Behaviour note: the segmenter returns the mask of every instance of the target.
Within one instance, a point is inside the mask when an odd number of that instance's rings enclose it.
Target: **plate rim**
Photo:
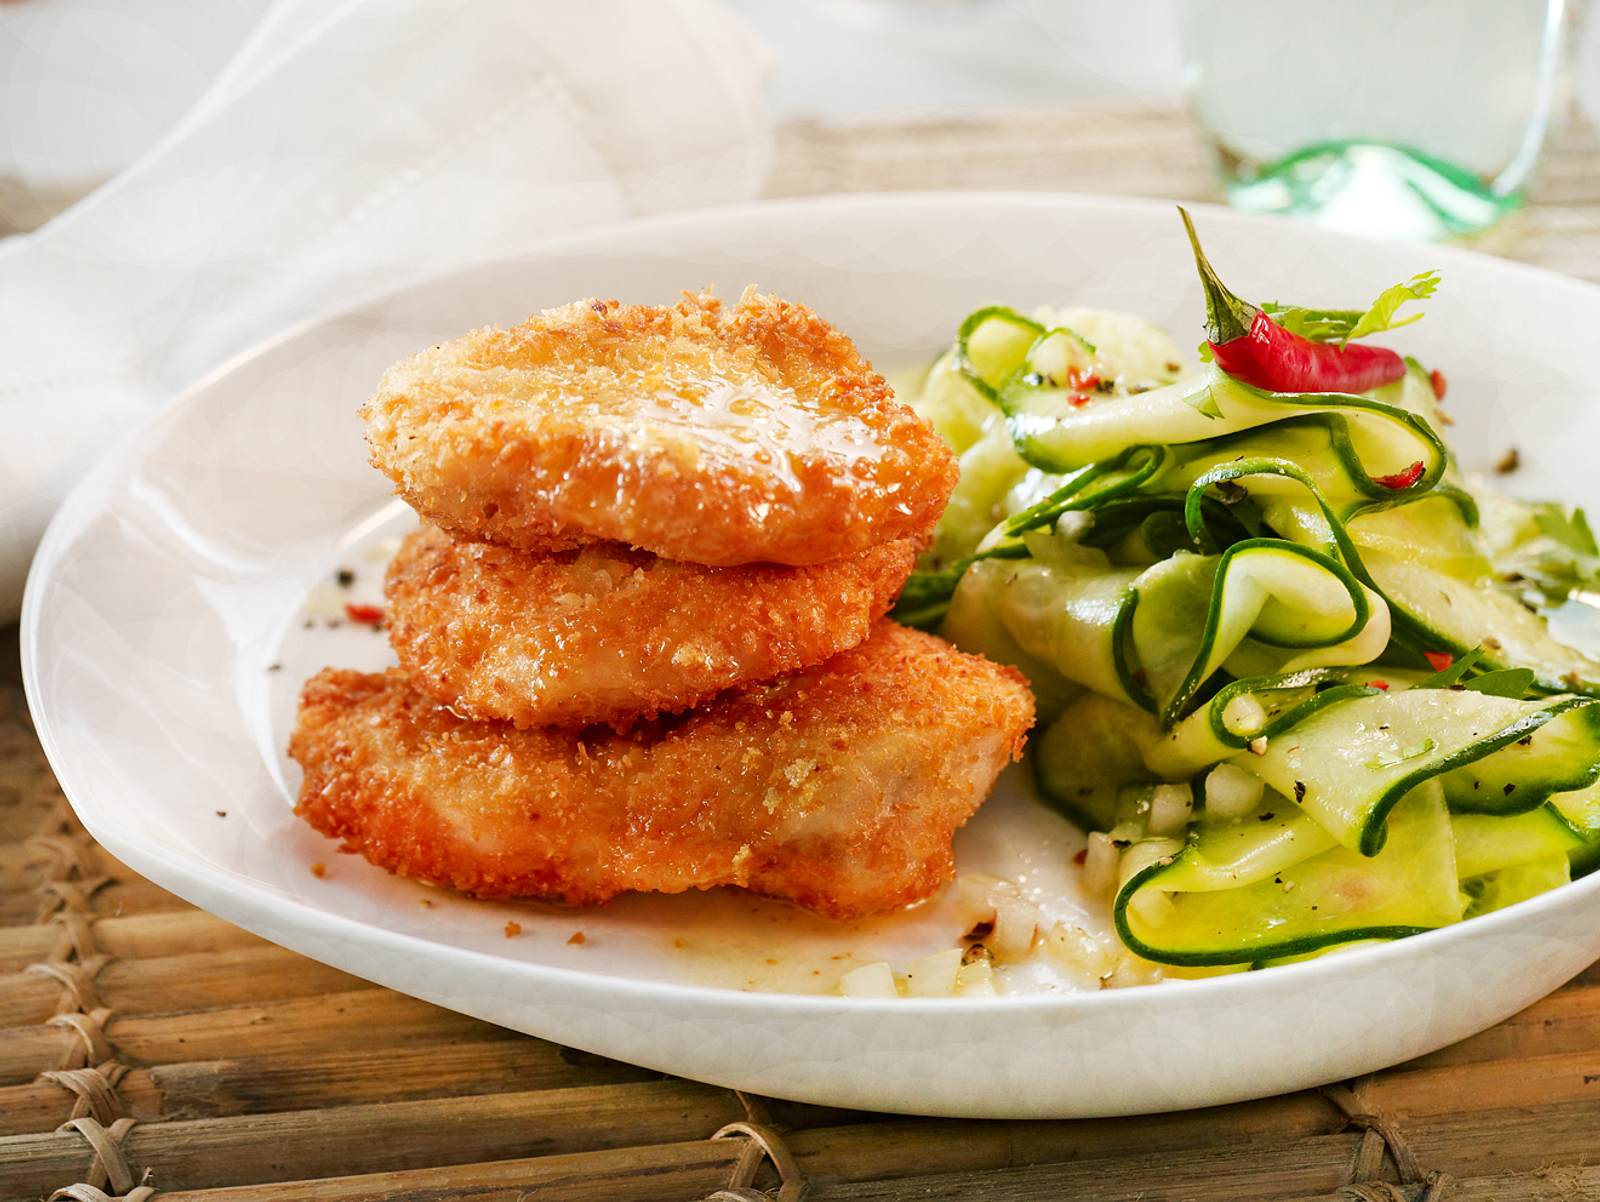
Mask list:
[[[623,999],[715,1003],[735,1017],[826,1018],[838,1015],[936,1015],[952,1018],[1005,1011],[1059,1016],[1144,1005],[1178,1005],[1202,995],[1213,1004],[1252,1000],[1271,988],[1292,990],[1366,966],[1382,972],[1396,961],[1415,959],[1593,898],[1600,890],[1600,871],[1493,913],[1385,943],[1355,947],[1340,954],[1279,966],[1264,974],[1247,971],[1124,989],[1027,993],[980,998],[850,998],[839,995],[755,991],[630,976],[528,961],[442,942],[351,918],[293,896],[286,898],[153,840],[148,844],[107,833],[79,811],[74,782],[42,699],[40,632],[44,592],[73,535],[111,484],[141,459],[163,427],[197,405],[217,382],[281,346],[333,322],[425,288],[444,286],[490,265],[481,260],[362,294],[348,303],[317,311],[223,361],[151,410],[120,444],[109,449],[80,477],[51,518],[29,565],[19,626],[22,682],[35,733],[62,792],[91,834],[121,861],[192,904],[197,893],[247,897],[251,908],[269,907],[279,925],[307,938],[346,938],[382,951],[488,971],[538,985],[596,987]],[[704,207],[603,224],[539,241],[497,263],[516,264],[717,220],[781,219],[788,214],[827,210],[998,206],[1020,208],[1155,212],[1179,203],[1158,198],[1083,193],[1004,190],[926,190],[922,191],[839,193]],[[1330,231],[1282,217],[1240,212],[1219,204],[1182,202],[1208,219],[1243,229],[1265,224],[1319,239],[1384,248],[1414,256],[1421,244]],[[1600,284],[1464,247],[1429,244],[1426,249],[1443,263],[1470,262],[1580,294],[1600,306]],[[249,919],[227,919],[252,930]]]

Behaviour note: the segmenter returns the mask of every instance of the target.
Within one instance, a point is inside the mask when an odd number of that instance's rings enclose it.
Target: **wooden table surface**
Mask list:
[[[662,1199],[969,1199],[1411,1200],[1600,1199],[1600,1168],[1590,1164],[1600,1120],[1600,972],[1595,969],[1524,1013],[1471,1040],[1348,1086],[1200,1112],[1121,1120],[1007,1123],[900,1119],[748,1098],[573,1052],[431,1007],[286,952],[189,907],[110,859],[75,823],[34,740],[21,696],[14,630],[0,634],[0,1199],[129,1197],[200,1202]],[[781,131],[771,195],[928,188],[1052,189],[1214,200],[1215,180],[1186,119],[1172,111],[1124,110],[1091,114],[1032,112],[991,119],[789,126]],[[1600,281],[1600,140],[1575,126],[1554,138],[1528,207],[1480,242],[1485,249]]]
[[[893,121],[830,125],[797,122],[780,130],[777,162],[767,190],[771,196],[801,196],[837,192],[946,189],[1046,190],[1219,201],[1223,198],[1202,142],[1185,114],[1171,109],[1134,109],[1092,111],[1026,112],[983,120]],[[1480,249],[1600,282],[1600,136],[1576,115],[1552,135],[1523,209],[1474,243]]]

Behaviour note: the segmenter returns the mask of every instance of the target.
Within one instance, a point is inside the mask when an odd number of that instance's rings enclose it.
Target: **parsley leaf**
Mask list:
[[[1310,340],[1324,342],[1344,337],[1363,316],[1360,310],[1330,310],[1270,304],[1264,307],[1277,323],[1293,333]]]
[[[1529,584],[1548,602],[1561,602],[1576,588],[1594,588],[1600,585],[1600,547],[1581,507],[1569,510],[1555,501],[1528,506],[1537,534],[1522,539],[1495,563],[1508,574],[1508,579]]]
[[[1466,690],[1488,695],[1513,699],[1521,699],[1534,682],[1534,671],[1526,668],[1508,668],[1488,672],[1463,684]]]
[[[1367,310],[1316,309],[1272,303],[1261,306],[1278,324],[1298,335],[1317,342],[1339,342],[1342,346],[1352,340],[1408,325],[1422,318],[1420,311],[1398,317],[1399,310],[1408,303],[1418,302],[1433,295],[1439,284],[1438,271],[1426,271],[1383,291]]]
[[[1591,557],[1600,557],[1600,549],[1582,508],[1574,508],[1568,515],[1558,503],[1543,503],[1534,508],[1534,517],[1540,531],[1560,545],[1582,556]]]
[[[1407,325],[1421,319],[1422,314],[1416,311],[1401,319],[1396,316],[1401,307],[1410,302],[1422,300],[1433,295],[1439,284],[1438,271],[1426,271],[1405,282],[1386,289],[1343,338],[1344,342]]]
[[[1535,673],[1525,668],[1512,668],[1491,670],[1469,678],[1468,673],[1478,668],[1485,655],[1484,647],[1480,646],[1457,658],[1445,669],[1417,682],[1412,688],[1423,689],[1438,689],[1459,688],[1488,695],[1516,699],[1522,697],[1533,683]]]

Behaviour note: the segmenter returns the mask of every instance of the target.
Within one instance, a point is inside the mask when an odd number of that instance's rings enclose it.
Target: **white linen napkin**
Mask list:
[[[211,370],[282,327],[461,264],[509,255],[573,227],[673,208],[743,199],[758,191],[770,160],[771,128],[761,99],[766,57],[738,16],[709,0],[595,0],[579,5],[543,0],[280,0],[213,86],[171,134],[141,160],[41,230],[0,247],[0,620],[15,617],[29,560],[51,512],[88,464],[145,416]]]

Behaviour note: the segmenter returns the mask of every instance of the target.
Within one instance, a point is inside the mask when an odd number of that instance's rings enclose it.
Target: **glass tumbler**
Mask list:
[[[1574,18],[1571,0],[1314,0],[1180,0],[1177,6],[1184,61],[1184,85],[1193,113],[1215,152],[1231,203],[1245,209],[1310,216],[1322,225],[1379,236],[1424,239],[1472,233],[1488,227],[1519,204],[1551,120],[1568,26]]]

